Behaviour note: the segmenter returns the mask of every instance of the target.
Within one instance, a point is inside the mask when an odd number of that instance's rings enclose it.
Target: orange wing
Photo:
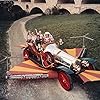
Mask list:
[[[15,66],[8,71],[7,74],[11,79],[15,79],[13,78],[18,79],[15,77],[19,77],[17,76],[21,77],[22,75],[22,77],[26,76],[24,77],[28,76],[29,78],[29,74],[31,78],[33,75],[33,79],[34,79],[38,77],[39,78],[57,78],[58,77],[58,73],[54,71],[45,69],[41,67],[37,64],[31,61],[32,60],[28,60],[26,61],[25,61],[20,64]],[[37,77],[35,77],[36,75]]]
[[[90,70],[85,70],[85,71],[79,74],[80,78],[84,81],[84,83],[91,81],[100,81],[100,71]]]
[[[78,58],[84,54],[85,50],[85,48],[74,48],[72,49],[64,49],[64,51],[73,56],[77,58]]]

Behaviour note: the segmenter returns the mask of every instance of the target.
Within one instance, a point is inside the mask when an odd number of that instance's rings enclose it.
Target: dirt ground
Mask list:
[[[89,100],[88,97],[88,96],[84,90],[85,89],[83,89],[77,84],[75,84],[73,90],[68,92],[63,89],[60,85],[57,79],[45,79],[41,80],[37,80],[25,81],[9,80],[8,81],[7,92],[8,90],[7,96],[8,100]],[[17,64],[21,62],[23,60],[22,57],[22,50],[18,47],[20,44],[24,44],[25,42],[26,33],[25,26],[24,26],[26,22],[30,19],[41,15],[31,15],[33,16],[26,17],[19,20],[13,23],[9,30],[8,29],[9,37],[10,50],[12,58],[11,60],[12,66]]]

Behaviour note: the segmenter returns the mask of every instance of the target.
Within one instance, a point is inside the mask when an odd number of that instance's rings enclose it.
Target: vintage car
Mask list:
[[[8,71],[7,72],[7,78],[10,79],[28,80],[31,79],[49,78],[57,78],[59,81],[61,85],[64,89],[68,91],[72,89],[73,85],[73,77],[76,78],[77,78],[78,75],[78,79],[79,78],[83,80],[83,82],[93,81],[97,81],[100,80],[100,71],[96,71],[93,65],[95,62],[96,61],[90,58],[84,58],[84,53],[85,55],[86,48],[81,48],[65,49],[63,50],[59,49],[55,43],[51,43],[46,46],[44,50],[40,51],[38,51],[34,44],[32,45],[27,45],[29,46],[22,45],[23,49],[23,57],[25,61],[24,61],[20,64],[17,65],[13,67]]]

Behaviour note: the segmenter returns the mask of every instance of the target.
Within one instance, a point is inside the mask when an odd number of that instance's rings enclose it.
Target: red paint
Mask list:
[[[72,84],[71,79],[69,75],[64,73],[65,72],[59,72],[58,78],[61,85],[64,89],[68,91],[72,89],[72,85],[71,82]]]

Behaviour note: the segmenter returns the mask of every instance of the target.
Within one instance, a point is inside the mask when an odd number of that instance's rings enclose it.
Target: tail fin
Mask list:
[[[90,70],[85,70],[85,71],[79,74],[80,78],[84,81],[84,83],[91,81],[100,81],[100,71]]]

